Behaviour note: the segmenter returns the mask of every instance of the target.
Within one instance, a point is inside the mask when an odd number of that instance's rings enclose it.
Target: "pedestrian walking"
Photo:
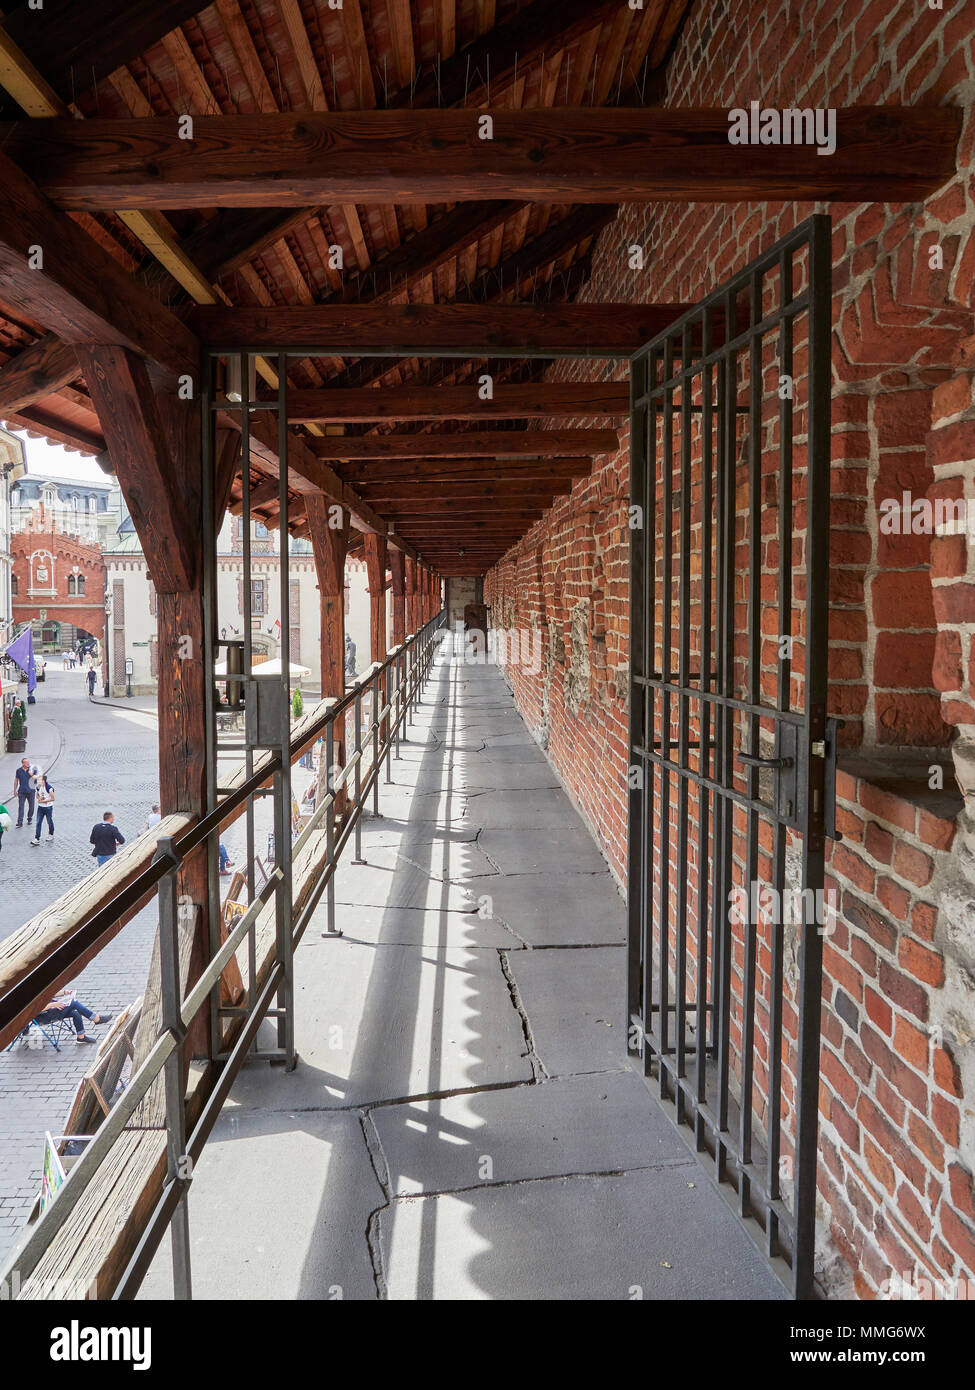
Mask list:
[[[93,698],[96,681],[96,674],[93,666],[88,668],[87,677],[87,685],[89,698]]]
[[[52,841],[54,836],[53,807],[55,800],[54,789],[48,781],[46,775],[42,773],[38,775],[36,792],[37,808],[35,835],[30,844],[37,846],[40,842],[42,825],[46,819],[48,826],[48,844]]]
[[[161,821],[160,804],[153,804],[150,814],[146,817],[145,828],[147,830],[151,829]]]
[[[24,757],[15,773],[13,791],[18,803],[18,819],[16,823],[16,828],[21,828],[24,822],[25,807],[28,825],[32,824],[34,816],[37,768],[32,769],[28,758]]]
[[[105,811],[101,822],[96,823],[93,827],[90,836],[90,842],[94,847],[91,855],[96,858],[99,867],[116,854],[118,845],[125,844],[124,838],[114,823],[114,814],[110,811]]]

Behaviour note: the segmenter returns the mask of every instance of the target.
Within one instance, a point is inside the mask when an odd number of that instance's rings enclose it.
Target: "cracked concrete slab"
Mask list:
[[[517,1301],[586,1300],[784,1300],[783,1287],[758,1255],[749,1237],[696,1164],[609,1176],[558,1177],[508,1185],[487,1185],[461,1193],[397,1199],[378,1216],[388,1298],[396,1300],[440,1299]]]
[[[558,787],[543,787],[479,792],[466,796],[466,822],[474,822],[484,830],[502,830],[513,828],[543,829],[560,831],[569,826],[575,827],[581,824],[579,818],[567,803],[565,793]]]
[[[603,874],[568,875],[551,873],[499,876],[482,889],[491,902],[487,910],[533,947],[621,944],[626,940],[625,903],[607,869]]]
[[[431,845],[435,855],[439,856],[445,844],[451,846],[473,843],[477,838],[480,828],[467,821],[453,821],[447,826],[431,823],[416,825],[411,821],[398,818],[385,817],[371,822],[368,828],[363,826],[361,839],[364,850],[369,847],[398,848],[405,856],[414,853],[429,856]]]
[[[451,882],[437,877],[431,872],[433,868],[398,858],[394,849],[373,848],[368,863],[357,865],[350,862],[340,865],[335,875],[336,903],[382,907],[423,908],[436,912],[444,910],[467,912],[477,905],[477,895],[481,890],[465,885],[459,873]],[[488,861],[483,860],[483,869],[488,875],[495,872]],[[482,882],[479,877],[471,883]]]
[[[410,908],[370,907],[348,904],[338,904],[336,912],[336,924],[348,939],[371,943],[410,945],[433,949],[448,947],[490,949],[518,947],[519,937],[502,923],[491,918],[483,919],[475,912],[450,910],[440,911]],[[301,945],[323,939],[316,934],[325,928],[323,914]],[[326,948],[332,943],[324,941]]]
[[[375,1299],[376,1293],[371,1258],[363,1236],[371,1212],[384,1203],[385,1195],[372,1169],[358,1113],[252,1112],[225,1107],[195,1169],[188,1203],[194,1299]],[[140,1299],[173,1297],[169,1239],[163,1240],[139,1294]],[[268,1180],[273,1175],[291,1175],[288,1181]]]
[[[536,1086],[524,1086],[379,1108],[369,1112],[385,1157],[392,1194],[399,1196],[480,1187],[489,1168],[491,1182],[511,1182],[571,1173],[606,1172],[676,1164],[694,1168],[688,1150],[653,1099],[643,1079],[631,1071],[555,1079]]]
[[[539,761],[528,757],[512,762],[483,761],[475,764],[466,764],[460,773],[464,793],[469,796],[484,792],[512,789],[519,790],[561,789],[557,778],[544,760]]]
[[[280,1076],[273,1095],[261,1066],[245,1068],[235,1084],[233,1098],[245,1108],[275,1103],[281,1108],[337,1107],[531,1079],[521,1021],[514,1010],[496,952],[448,947],[434,951],[407,945],[373,945],[343,938],[323,943],[320,938],[316,945],[300,946],[295,961],[295,1039],[301,1061],[294,1073]]]
[[[548,766],[537,745],[530,735],[526,734],[516,742],[506,739],[504,741],[492,740],[489,747],[482,750],[480,756],[481,762],[514,763],[527,760],[541,767]],[[470,755],[470,760],[463,763],[467,767],[471,761],[476,768],[477,762],[473,761],[476,755]],[[489,757],[483,756],[489,753]]]
[[[569,874],[607,874],[607,864],[580,819],[567,816],[562,825],[543,824],[530,828],[491,828],[484,830],[478,838],[478,845],[502,874],[527,874],[549,872]]]
[[[547,1071],[553,1076],[598,1070],[623,1069],[626,1065],[625,1011],[626,953],[622,947],[535,950],[510,953],[508,963],[532,1026],[536,1050]]]

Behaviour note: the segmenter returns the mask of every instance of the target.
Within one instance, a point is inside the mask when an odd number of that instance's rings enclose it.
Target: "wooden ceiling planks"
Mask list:
[[[674,32],[688,0],[646,0],[643,11],[597,0],[349,0],[337,11],[322,0],[216,0],[208,6],[170,0],[130,0],[124,26],[103,24],[104,34],[64,21],[75,0],[47,0],[44,11],[62,25],[38,45],[42,28],[31,19],[30,34],[39,71],[85,118],[217,113],[265,115],[307,109],[323,112],[487,103],[517,109],[614,101],[632,86],[637,72]],[[349,202],[305,208],[172,213],[161,244],[182,286],[212,291],[226,302],[265,308],[324,303],[340,292],[345,303],[481,303],[572,298],[588,271],[588,255],[599,228],[577,227],[580,239],[571,244],[573,204],[510,205],[504,216],[485,210],[482,228],[471,217],[452,242],[447,234],[464,223],[469,204],[388,204],[366,207]],[[336,357],[292,360],[290,375],[296,388],[316,389],[353,380],[425,384],[462,383],[490,365],[480,361],[409,359],[347,363]],[[87,398],[65,382],[63,364],[51,379],[51,393],[25,406],[41,424],[97,446],[97,423]],[[108,209],[78,217],[116,260],[140,267],[153,291],[170,301],[181,293],[168,274],[147,268],[142,243]],[[532,380],[539,364],[491,363],[496,380]],[[0,343],[29,343],[32,339],[12,319],[0,324]],[[85,0],[88,17],[112,10],[111,0]],[[329,262],[341,247],[342,272]],[[484,416],[482,429],[507,423]]]

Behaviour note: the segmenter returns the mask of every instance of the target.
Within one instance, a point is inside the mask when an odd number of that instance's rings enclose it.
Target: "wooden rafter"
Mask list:
[[[514,79],[517,66],[524,72],[543,55],[566,47],[587,31],[599,28],[605,18],[620,12],[619,0],[533,0],[506,22],[495,26],[461,50],[452,58],[429,71],[416,83],[414,89],[404,88],[392,98],[389,104],[394,110],[427,105],[449,107],[463,102],[478,104],[486,98],[489,89],[494,94]]]
[[[70,344],[116,343],[143,354],[167,370],[197,376],[200,363],[199,347],[193,333],[69,218],[52,206],[15,164],[0,151],[0,174],[5,194],[0,204],[0,272],[7,293],[15,298],[20,310]],[[39,265],[36,252],[39,247],[43,259]]]
[[[123,348],[78,346],[79,360],[98,412],[107,444],[128,505],[141,537],[155,536],[159,542],[150,550],[155,589],[169,593],[192,592],[197,574],[198,528],[190,524],[182,496],[172,474],[173,441],[167,433],[143,358]]]
[[[53,334],[47,334],[25,348],[0,370],[0,414],[17,411],[38,399],[54,392],[73,381],[81,374],[75,349]]]
[[[99,81],[147,50],[204,7],[200,0],[126,0],[123,23],[116,0],[86,0],[82,6],[75,0],[45,0],[41,8],[22,4],[2,18],[4,31],[40,72],[46,74],[51,87],[63,101],[71,101],[95,81]]]

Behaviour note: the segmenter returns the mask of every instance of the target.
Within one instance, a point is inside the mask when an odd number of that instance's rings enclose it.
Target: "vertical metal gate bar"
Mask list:
[[[698,786],[698,808],[697,979],[696,1004],[697,1018],[696,1094],[699,1104],[707,1097],[707,1068],[709,1023],[712,1030],[716,1011],[708,1012],[708,978],[710,959],[708,886],[710,793],[704,786]],[[702,691],[711,691],[712,651],[711,645],[712,527],[711,523],[713,450],[713,368],[707,364],[701,373],[701,446],[702,466],[701,489],[701,627],[700,651]],[[703,698],[700,702],[698,769],[705,775],[710,775],[711,703]],[[702,357],[707,358],[711,351],[713,338],[713,313],[706,307],[702,320]],[[695,1126],[695,1137],[698,1150],[703,1146],[703,1122],[698,1111]],[[711,995],[716,983],[712,974]]]
[[[752,334],[749,345],[748,488],[749,502],[747,584],[748,609],[747,669],[747,699],[754,708],[761,700],[761,631],[762,507],[761,472],[762,450],[762,356],[760,336]],[[745,890],[748,897],[747,919],[744,928],[744,954],[742,996],[741,1069],[739,1120],[739,1158],[743,1166],[752,1163],[754,1055],[757,920],[753,920],[752,886],[758,880],[758,834],[757,813],[751,806],[747,812]],[[750,278],[749,315],[751,328],[761,320],[761,277],[755,272]],[[760,754],[761,724],[753,711],[746,716],[751,755]],[[743,1167],[739,1182],[739,1215],[748,1214],[750,1198],[750,1177]],[[759,773],[753,763],[746,768],[747,793],[752,802],[759,797]]]
[[[219,520],[216,516],[214,476],[215,460],[215,418],[211,407],[214,394],[214,358],[208,354],[205,359],[202,410],[202,544],[203,642],[205,738],[204,812],[209,813],[216,808],[218,782],[216,720],[216,695],[213,674],[216,655],[217,609],[217,562],[216,555]],[[207,843],[208,942],[210,960],[220,948],[221,906],[217,859],[212,842]],[[208,1006],[210,1053],[212,1059],[220,1050],[219,986],[210,993]]]
[[[722,695],[731,696],[734,686],[734,615],[736,452],[737,353],[732,348],[719,363],[719,519],[721,550],[719,620],[719,681]],[[715,888],[715,903],[720,915],[717,925],[716,945],[719,956],[719,1028],[717,1070],[717,1115],[719,1135],[728,1133],[730,1076],[730,1021],[731,927],[729,909],[729,892],[732,880],[733,803],[726,795],[719,798],[720,818],[720,841]],[[720,710],[719,781],[723,788],[733,786],[733,713],[727,704]],[[734,293],[729,290],[724,298],[725,341],[735,338],[737,313]],[[715,1166],[717,1180],[724,1181],[727,1147],[719,1138],[716,1142]]]
[[[158,885],[159,954],[160,966],[160,1021],[162,1030],[170,1033],[179,1045],[168,1056],[164,1065],[164,1101],[167,1135],[167,1182],[183,1186],[183,1193],[173,1214],[171,1236],[174,1298],[179,1301],[192,1299],[191,1261],[187,1201],[183,1166],[186,1160],[184,1049],[186,1029],[181,1018],[178,891],[177,874],[181,862],[175,851],[173,837],[160,837],[155,859],[165,859],[171,866]]]
[[[644,749],[652,749],[655,745],[659,708],[657,691],[648,679],[656,668],[657,585],[656,580],[656,491],[658,444],[658,417],[655,405],[649,401],[643,419],[644,458],[652,461],[652,467],[645,468],[644,504],[645,578],[647,590],[644,606],[644,680],[642,697],[646,708]],[[644,828],[642,850],[646,881],[642,890],[644,925],[641,933],[643,944],[642,952],[643,1016],[647,1031],[651,1030],[653,1019],[653,953],[657,904],[654,897],[654,856],[656,852],[655,819],[657,803],[657,767],[645,755],[641,757],[644,785]],[[653,349],[647,356],[648,387],[656,382],[660,359],[659,351]],[[644,1070],[648,1073],[652,1057],[650,1046],[644,1046]]]
[[[688,749],[690,644],[691,444],[691,397],[693,377],[691,369],[691,327],[686,321],[681,336],[680,441],[680,549],[678,627],[679,635],[678,666],[678,763],[683,771],[679,777],[677,818],[678,822],[677,861],[678,870],[677,917],[675,936],[675,983],[676,1079],[684,1079],[686,1040],[688,849]],[[674,1098],[678,1122],[683,1120],[684,1096],[680,1086],[675,1086]]]
[[[809,738],[801,752],[805,766],[807,793],[803,810],[803,886],[821,893],[824,875],[824,758],[812,755],[811,743],[825,738],[827,682],[828,560],[830,435],[831,311],[831,237],[829,217],[812,217],[809,257],[807,512],[805,638],[805,696]],[[796,1127],[795,1230],[793,1257],[793,1291],[796,1298],[811,1298],[813,1290],[822,970],[822,938],[815,921],[808,922],[804,904],[799,951],[799,1010]],[[821,538],[821,544],[809,544],[809,537]]]
[[[661,449],[662,479],[662,568],[660,590],[661,612],[661,643],[660,676],[665,683],[661,696],[660,754],[665,760],[670,758],[671,695],[669,687],[673,674],[671,656],[672,634],[673,442],[673,389],[669,384],[664,388]],[[661,1059],[669,1052],[669,1011],[670,929],[671,775],[667,768],[661,767],[659,775],[661,780],[659,843],[660,866],[658,922],[660,961],[659,977],[658,1024]],[[673,373],[673,345],[669,335],[664,342],[663,368],[664,380],[670,383]],[[660,1095],[666,1095],[666,1071],[662,1063],[657,1071]]]
[[[646,709],[650,688],[644,683],[632,686],[629,713],[629,741],[627,853],[629,883],[634,886],[628,896],[628,964],[627,1037],[632,1040],[632,1020],[643,1008],[641,969],[646,886],[649,881],[645,860],[644,787],[650,769],[646,760],[634,751],[649,746],[653,733],[646,730]],[[629,535],[630,554],[629,619],[631,673],[643,677],[647,670],[645,622],[646,508],[646,407],[637,404],[647,393],[647,358],[642,356],[635,360],[631,374],[630,492]],[[643,1052],[643,1036],[638,1041]]]
[[[277,957],[282,966],[282,981],[278,995],[277,1042],[287,1070],[295,1067],[293,988],[291,789],[290,619],[289,532],[289,446],[287,408],[287,356],[282,352],[277,359],[278,388],[279,538],[279,606],[281,617],[279,649],[281,663],[282,701],[280,733],[281,765],[275,776],[277,822],[275,865],[283,872],[275,894],[277,934]]]
[[[241,527],[242,553],[242,607],[244,615],[243,655],[244,691],[248,689],[253,672],[252,614],[253,594],[251,562],[250,431],[250,383],[249,356],[241,352],[239,360],[241,388],[241,433],[242,443],[241,466],[242,496]],[[256,843],[255,803],[252,797],[247,800],[245,815],[246,863],[248,904],[254,902],[256,890],[255,871]],[[248,934],[248,1009],[253,1010],[257,997],[256,931]],[[245,736],[245,775],[250,780],[254,770],[253,750],[249,737]],[[229,648],[227,655],[229,668]]]
[[[783,712],[791,707],[792,566],[793,494],[792,482],[793,398],[779,390],[778,547],[778,629],[780,638],[789,638],[780,649],[777,672],[777,708]],[[780,1198],[782,1033],[785,913],[780,911],[771,931],[769,1046],[767,1191],[773,1199]],[[780,906],[784,900],[786,829],[777,821],[773,829],[773,884]],[[785,314],[780,323],[778,351],[780,380],[793,374],[792,319]],[[784,247],[779,257],[778,276],[779,307],[784,309],[792,300],[792,252]],[[766,1250],[770,1257],[777,1253],[778,1222],[775,1210],[768,1212]]]

